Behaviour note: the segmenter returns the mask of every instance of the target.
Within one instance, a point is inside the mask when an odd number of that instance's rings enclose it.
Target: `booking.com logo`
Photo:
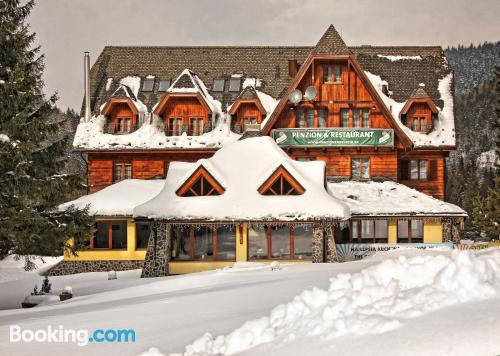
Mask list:
[[[90,333],[88,329],[66,329],[62,324],[55,328],[49,325],[46,329],[38,329],[34,330],[28,329],[23,329],[18,325],[10,325],[10,342],[24,342],[29,343],[33,342],[46,343],[75,343],[79,346],[85,346],[91,343],[127,343],[136,341],[136,333],[134,329],[96,329]]]

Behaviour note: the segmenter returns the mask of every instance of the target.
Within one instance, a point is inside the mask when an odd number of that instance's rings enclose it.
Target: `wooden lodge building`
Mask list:
[[[145,276],[185,273],[228,266],[236,261],[279,259],[296,262],[318,262],[357,258],[345,246],[406,243],[439,244],[455,240],[458,227],[466,216],[464,210],[445,202],[445,159],[455,147],[453,74],[441,47],[419,47],[347,46],[334,27],[330,26],[315,46],[306,47],[105,47],[90,70],[86,53],[86,95],[73,148],[85,155],[87,162],[88,195],[63,205],[89,206],[98,219],[96,234],[88,249],[66,259],[52,274],[97,270],[141,268]]]

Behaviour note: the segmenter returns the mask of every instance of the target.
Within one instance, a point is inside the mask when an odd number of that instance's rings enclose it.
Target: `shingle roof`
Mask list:
[[[403,47],[369,46],[347,47],[332,25],[326,32],[315,47],[299,47],[265,46],[259,47],[237,46],[175,47],[125,46],[121,47],[109,46],[105,47],[92,67],[90,75],[91,93],[91,105],[93,112],[97,115],[100,106],[117,88],[120,78],[128,76],[138,76],[143,79],[149,75],[155,76],[155,83],[152,92],[139,91],[138,97],[150,110],[165,93],[158,91],[160,79],[176,79],[184,69],[189,68],[201,79],[210,90],[214,79],[226,78],[225,92],[209,92],[215,99],[221,101],[224,109],[235,100],[239,93],[229,92],[227,83],[232,74],[241,74],[244,78],[257,78],[261,80],[261,85],[258,89],[276,98],[281,97],[291,81],[288,72],[288,60],[295,59],[301,64],[313,50],[322,53],[345,54],[349,52],[356,57],[364,70],[379,76],[388,83],[394,99],[399,102],[406,101],[420,83],[424,83],[428,96],[442,109],[438,87],[439,80],[446,76],[451,70],[441,47]],[[113,78],[111,87],[106,91],[107,78]],[[391,60],[389,56],[400,56],[402,60]]]
[[[428,98],[429,96],[421,85],[414,90],[410,96],[412,98]]]

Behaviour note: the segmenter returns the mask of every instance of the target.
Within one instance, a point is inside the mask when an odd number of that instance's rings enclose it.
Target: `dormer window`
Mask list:
[[[214,92],[222,92],[224,91],[225,81],[224,79],[214,79],[212,90]]]
[[[154,77],[148,77],[144,80],[143,84],[142,91],[147,92],[152,91],[154,86]]]
[[[238,92],[240,91],[241,83],[241,78],[238,77],[234,77],[230,79],[229,87],[229,91],[232,92]]]
[[[215,196],[224,194],[224,189],[222,187],[210,173],[201,165],[186,181],[177,191],[176,194],[182,197],[205,196]]]
[[[281,165],[266,181],[258,190],[260,194],[265,195],[302,195],[305,191],[301,184]]]
[[[324,83],[342,83],[342,66],[337,64],[333,65],[325,65],[323,69],[324,73]]]

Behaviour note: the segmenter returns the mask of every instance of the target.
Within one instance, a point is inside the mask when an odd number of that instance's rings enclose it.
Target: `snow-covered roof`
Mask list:
[[[218,113],[222,113],[222,107],[221,102],[213,98],[209,93],[207,88],[202,80],[190,69],[186,68],[181,73],[171,85],[168,89],[166,93],[200,93],[203,98],[207,104],[210,108],[212,112]]]
[[[368,182],[346,181],[344,182],[328,183],[328,190],[331,195],[345,203],[350,209],[352,215],[373,216],[454,216],[467,216],[466,212],[458,206],[439,200],[404,185],[389,181],[383,182]]]
[[[127,179],[107,187],[97,192],[83,196],[75,200],[59,205],[58,210],[63,211],[72,206],[81,209],[89,206],[89,213],[98,216],[132,216],[133,210],[137,205],[141,204],[155,196],[160,192],[164,184],[165,180],[149,180]]]
[[[324,219],[349,219],[349,211],[345,205],[328,194],[324,186],[325,163],[321,161],[301,162],[293,160],[283,151],[276,144],[270,137],[256,137],[238,141],[223,147],[211,158],[194,163],[172,162],[169,167],[165,185],[160,193],[155,197],[134,209],[134,216],[173,220],[243,221],[302,221]],[[181,197],[175,193],[180,187],[201,164],[226,190],[219,196]],[[306,190],[302,195],[276,196],[267,196],[259,194],[258,189],[262,184],[281,164]]]
[[[412,130],[403,124],[400,119],[400,114],[407,101],[399,102],[384,93],[382,89],[383,85],[388,85],[387,81],[383,80],[380,76],[365,70],[365,73],[384,103],[387,108],[391,113],[396,123],[412,141],[416,148],[429,147],[454,147],[456,142],[455,136],[454,107],[454,101],[452,92],[453,82],[453,73],[450,72],[438,81],[438,90],[440,95],[440,99],[443,103],[443,108],[438,108],[438,119],[432,131],[428,133],[416,132]],[[392,88],[388,86],[389,90]]]
[[[141,126],[135,131],[131,133],[117,135],[105,133],[106,118],[103,116],[94,117],[88,122],[80,122],[76,131],[73,143],[73,147],[77,149],[93,150],[106,149],[182,149],[216,149],[227,143],[235,141],[241,136],[230,131],[230,118],[224,114],[218,118],[212,131],[203,134],[199,136],[187,136],[186,132],[179,136],[166,136],[163,122],[158,118],[154,117],[150,120],[145,120]]]

